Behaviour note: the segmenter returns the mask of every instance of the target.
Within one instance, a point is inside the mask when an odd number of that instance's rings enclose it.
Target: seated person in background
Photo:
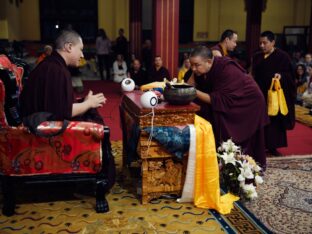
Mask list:
[[[104,125],[104,121],[98,113],[96,108],[102,107],[105,103],[106,99],[103,93],[94,94],[91,90],[81,103],[75,103],[71,76],[67,66],[75,67],[79,66],[80,59],[83,58],[83,44],[82,39],[79,34],[71,30],[65,30],[60,33],[55,42],[55,51],[35,68],[32,72],[21,93],[20,98],[21,115],[25,117],[37,112],[51,112],[54,116],[54,120],[61,121],[65,119],[70,120],[95,122]],[[104,161],[102,170],[107,177],[107,187],[111,188],[115,180],[115,172],[114,159],[112,155],[108,155],[107,158],[103,158]]]
[[[134,59],[131,67],[129,71],[129,77],[133,79],[135,83],[136,87],[136,88],[140,87],[140,86],[148,83],[147,75],[146,71],[145,71],[142,69],[140,61],[138,59]]]
[[[182,56],[182,57],[179,62],[179,66],[182,67],[184,64],[185,59],[188,59],[189,57],[189,53],[188,52],[184,52]]]
[[[130,68],[132,68],[134,60],[136,60],[137,59],[135,54],[131,53],[133,54],[130,54],[130,60],[128,62]]]
[[[47,56],[50,56],[53,50],[52,46],[48,45],[47,44],[44,48],[44,52],[39,56],[36,62],[36,65],[43,61]]]
[[[127,67],[126,63],[123,58],[123,55],[119,54],[118,54],[116,58],[116,60],[113,64],[113,68],[114,82],[119,83],[125,78],[127,77]]]
[[[297,98],[296,98],[298,103],[301,103],[302,95],[305,91],[307,87],[307,80],[308,76],[306,70],[307,70],[305,66],[302,64],[297,64],[296,68],[295,79],[296,86],[297,90]]]
[[[222,57],[223,56],[229,56],[229,52],[233,52],[237,45],[238,36],[236,32],[230,29],[227,29],[222,33],[220,41],[218,44],[210,48],[214,56]]]
[[[154,64],[149,71],[148,77],[149,81],[149,82],[162,81],[163,81],[165,77],[167,80],[171,80],[169,72],[167,68],[163,67],[163,62],[161,57],[160,56],[156,56],[154,60]]]
[[[186,58],[183,63],[183,65],[179,71],[178,76],[178,82],[181,83],[182,81],[183,79],[184,81],[184,77],[186,73],[190,68],[190,62],[189,58]]]
[[[312,108],[312,77],[311,79],[312,75],[312,65],[308,65],[310,66],[307,66],[308,75],[307,88],[303,94],[302,95],[303,106],[310,108]]]
[[[304,58],[303,64],[307,67],[306,68],[310,65],[312,65],[312,54],[311,53],[307,53]]]
[[[231,138],[234,142],[242,147],[242,152],[251,156],[262,166],[265,168],[266,164],[266,160],[264,134],[264,127],[269,121],[266,111],[266,105],[264,97],[256,82],[251,78],[241,66],[231,59],[227,57],[214,57],[210,49],[206,47],[202,46],[194,49],[190,55],[191,68],[193,71],[193,75],[188,81],[188,83],[195,86],[197,95],[197,102],[201,107],[198,114],[210,122],[212,126],[217,146]]]

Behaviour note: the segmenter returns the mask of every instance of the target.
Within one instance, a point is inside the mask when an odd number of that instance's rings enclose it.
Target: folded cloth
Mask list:
[[[189,125],[190,133],[190,142],[188,159],[186,175],[184,184],[181,198],[177,199],[177,202],[181,203],[188,202],[193,202],[194,200],[194,190],[195,182],[194,184],[195,179],[195,175],[196,159],[196,130],[194,125]]]
[[[149,83],[141,86],[140,89],[141,91],[145,91],[150,90],[156,88],[160,88],[164,89],[165,87],[165,82],[151,82],[153,83]]]
[[[175,155],[178,159],[182,159],[184,154],[189,150],[190,135],[189,126],[186,126],[181,129],[179,127],[167,126],[154,126],[152,131],[151,127],[146,127],[142,129],[150,134],[152,132],[152,137],[163,146],[171,153]]]
[[[204,119],[196,115],[195,118],[196,143],[195,152],[196,158],[192,157],[194,154],[194,148],[191,143],[189,159],[187,170],[186,178],[183,190],[182,197],[177,201],[182,202],[189,202],[194,196],[194,203],[196,207],[203,208],[214,209],[222,214],[226,214],[230,213],[235,201],[239,200],[240,198],[229,193],[221,196],[220,193],[219,170],[216,152],[214,137],[211,124]],[[192,178],[195,186],[191,186]],[[190,139],[193,139],[192,134]],[[191,175],[187,174],[191,173]]]

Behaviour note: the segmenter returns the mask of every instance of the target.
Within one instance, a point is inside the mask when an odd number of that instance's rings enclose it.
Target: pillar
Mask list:
[[[264,10],[265,6],[265,0],[245,0],[245,7],[247,14],[247,18],[246,23],[247,21],[246,30],[246,46],[247,50],[248,62],[250,62],[250,60],[254,52],[258,49],[259,45],[259,39],[261,32],[261,21],[262,11]]]
[[[153,49],[154,55],[160,55],[163,61],[163,65],[169,70],[171,78],[177,77],[178,69],[178,57],[179,35],[179,0],[153,0]]]
[[[130,53],[135,55],[138,58],[142,57],[141,56],[142,34],[142,0],[130,0],[130,38],[129,36],[130,42]]]
[[[311,0],[311,4],[310,17],[309,33],[309,37],[308,52],[311,53],[312,51],[312,0]]]

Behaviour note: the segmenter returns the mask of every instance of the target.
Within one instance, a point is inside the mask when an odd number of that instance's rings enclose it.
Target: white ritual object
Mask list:
[[[140,99],[141,103],[144,108],[154,108],[158,103],[158,99],[156,94],[152,91],[148,91],[144,93],[143,93]]]
[[[134,90],[135,86],[135,83],[133,79],[129,78],[125,78],[121,83],[121,85],[122,91],[126,92],[130,92]]]

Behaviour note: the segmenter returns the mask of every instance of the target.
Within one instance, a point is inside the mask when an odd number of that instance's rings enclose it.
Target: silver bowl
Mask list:
[[[164,90],[164,99],[169,103],[175,105],[186,105],[193,101],[196,97],[196,90],[193,86],[185,84],[181,85],[174,85],[166,84],[166,86]]]

